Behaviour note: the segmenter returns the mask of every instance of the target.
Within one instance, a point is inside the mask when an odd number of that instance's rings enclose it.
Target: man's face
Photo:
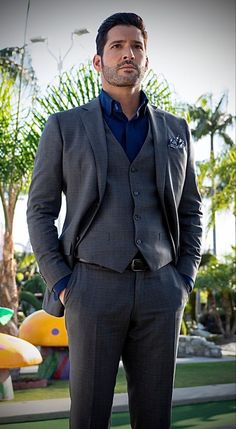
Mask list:
[[[144,41],[141,31],[137,27],[133,26],[118,25],[109,30],[107,37],[107,41],[105,45],[102,57],[95,55],[94,60],[94,65],[97,71],[100,71],[102,76],[103,87],[111,86],[122,87],[135,87],[140,85],[148,66],[148,61],[145,48]]]

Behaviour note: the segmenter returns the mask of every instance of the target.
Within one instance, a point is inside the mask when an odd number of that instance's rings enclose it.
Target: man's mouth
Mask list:
[[[130,65],[125,65],[121,67],[119,67],[119,69],[123,69],[136,70],[136,68],[134,66]]]
[[[118,68],[119,69],[130,69],[134,70],[132,69],[136,70],[137,68],[134,64],[130,63],[125,63],[121,64]]]

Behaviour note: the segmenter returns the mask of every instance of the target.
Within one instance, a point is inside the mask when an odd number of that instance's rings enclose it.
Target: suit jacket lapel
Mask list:
[[[107,151],[106,138],[101,108],[100,105],[99,98],[96,98],[87,104],[83,106],[80,112],[82,121],[86,130],[88,137],[94,153],[95,161],[97,170],[98,182],[99,195],[101,200],[105,190],[107,173],[107,168],[108,158]]]
[[[167,162],[167,133],[165,120],[164,115],[161,111],[155,110],[152,106],[148,105],[149,116],[152,129],[154,144],[155,155],[156,173],[156,181],[158,192],[164,206],[164,191],[165,181]]]
[[[97,169],[99,195],[101,200],[105,190],[106,183],[108,158],[107,151],[106,138],[99,98],[97,98],[80,108],[80,116],[86,130],[91,146],[93,150]],[[154,142],[156,173],[156,181],[158,192],[163,204],[164,204],[164,191],[167,161],[167,133],[164,115],[160,110],[155,110],[152,106],[148,105],[148,109]]]

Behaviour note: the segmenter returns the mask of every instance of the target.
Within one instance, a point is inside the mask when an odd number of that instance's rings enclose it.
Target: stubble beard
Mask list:
[[[105,65],[104,65],[103,61],[101,61],[102,67],[102,73],[104,78],[110,85],[118,87],[133,87],[139,85],[142,81],[144,77],[146,70],[145,66],[140,66],[130,61],[126,61],[114,67],[109,67]],[[126,74],[127,75],[122,75],[118,73],[120,67],[124,66],[126,64],[132,64],[135,68],[136,69],[131,72]]]

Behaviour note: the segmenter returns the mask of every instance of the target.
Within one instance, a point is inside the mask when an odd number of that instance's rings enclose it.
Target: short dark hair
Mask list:
[[[112,27],[119,25],[134,26],[141,30],[142,35],[144,39],[144,44],[146,49],[147,38],[147,34],[144,23],[141,17],[134,13],[128,13],[122,12],[124,13],[116,13],[112,15],[105,19],[98,29],[98,33],[96,39],[96,44],[97,54],[101,56],[103,55],[103,51],[107,40],[107,34]]]

